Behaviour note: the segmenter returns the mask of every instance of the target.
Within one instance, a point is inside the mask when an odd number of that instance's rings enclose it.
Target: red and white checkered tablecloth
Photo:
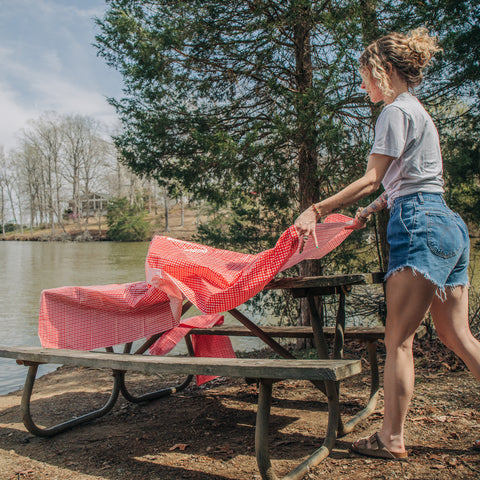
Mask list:
[[[275,247],[255,255],[243,254],[160,236],[153,237],[146,260],[146,282],[137,282],[128,284],[84,287],[63,287],[42,291],[39,319],[39,334],[42,345],[46,347],[88,350],[129,342],[169,330],[180,323],[182,301],[187,298],[205,314],[220,313],[239,306],[260,291],[279,272],[305,259],[320,258],[340,244],[353,231],[344,227],[352,220],[342,215],[332,215],[316,227],[320,248],[315,248],[310,238],[303,253],[298,253],[299,241],[296,229],[292,226],[282,234]]]
[[[244,254],[161,236],[154,237],[150,245],[146,261],[146,277],[149,284],[174,291],[175,287],[204,313],[220,313],[236,307],[261,291],[267,283],[273,279],[278,272],[293,266],[303,260],[321,258],[340,244],[353,230],[344,228],[353,220],[343,215],[336,214],[328,216],[324,223],[318,224],[316,230],[319,248],[315,247],[313,239],[309,238],[303,252],[299,253],[299,242],[297,230],[292,226],[283,233],[273,248],[254,255]]]
[[[213,315],[203,315],[182,319],[179,325],[166,332],[157,341],[150,349],[151,354],[160,356],[165,355],[171,351],[193,328],[210,328],[214,326],[222,325],[224,321],[224,316],[219,314]],[[214,335],[198,335],[192,334],[191,336],[193,349],[196,357],[233,358],[236,356],[232,347],[230,338],[224,336]],[[218,377],[212,375],[196,375],[197,386]]]
[[[128,283],[130,284],[94,286],[69,286],[45,290],[41,293],[39,320],[39,336],[43,347],[88,350],[125,343],[150,336],[171,329],[178,324],[178,318],[173,316],[169,298],[166,293],[144,282]]]

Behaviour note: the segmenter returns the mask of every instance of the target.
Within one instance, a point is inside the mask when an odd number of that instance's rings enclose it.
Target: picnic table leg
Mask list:
[[[307,297],[310,313],[311,315],[312,327],[314,338],[315,347],[317,348],[317,357],[321,359],[328,359],[329,357],[328,347],[323,330],[322,320],[321,319],[315,301],[315,297],[310,294]],[[326,395],[328,395],[324,382],[318,381],[312,381],[312,383]]]
[[[194,376],[192,375],[188,375],[183,382],[173,387],[169,387],[145,394],[136,396],[129,392],[125,382],[125,376],[126,372],[123,371],[119,373],[120,390],[125,399],[133,403],[140,403],[158,399],[183,390],[190,384]],[[144,353],[162,336],[164,332],[153,335],[148,339],[132,354],[140,355]],[[192,302],[186,301],[182,307],[182,316],[193,306]],[[188,351],[190,356],[194,356],[193,348],[189,337],[187,335],[186,342]],[[132,343],[125,344],[124,353],[131,353]],[[107,347],[107,351],[113,352],[113,347]]]
[[[114,380],[111,394],[104,406],[99,409],[48,428],[43,428],[36,425],[32,418],[30,407],[33,388],[36,378],[39,363],[33,363],[23,362],[23,364],[29,367],[22,396],[21,406],[23,423],[29,432],[37,436],[44,437],[50,437],[74,427],[100,417],[109,412],[117,401],[120,390],[120,376],[117,371],[113,371]]]
[[[337,311],[334,341],[334,346],[333,359],[343,359],[344,347],[345,318],[345,302],[346,292],[343,286],[339,294],[339,303]]]
[[[272,380],[262,379],[260,385],[255,436],[255,448],[258,467],[263,480],[279,480],[271,464],[268,447],[269,420],[272,394]],[[283,480],[300,480],[304,476],[308,469],[319,464],[324,459],[329,455],[336,441],[336,435],[340,414],[337,393],[336,382],[332,381],[326,381],[325,384],[327,392],[328,406],[328,420],[327,431],[322,446],[311,454],[309,457],[283,478]]]
[[[344,343],[345,321],[345,302],[346,292],[344,288],[342,287],[339,292],[339,302],[336,317],[335,329],[334,344],[333,359],[343,359],[344,353]],[[344,435],[345,429],[341,415],[339,417],[338,434],[339,436]],[[337,386],[337,394],[340,399],[340,384],[338,381]]]
[[[120,390],[125,399],[133,403],[140,403],[158,399],[184,390],[191,382],[194,377],[193,375],[188,375],[183,382],[175,386],[165,388],[152,392],[140,395],[133,395],[129,392],[125,382],[125,370],[120,372]],[[190,356],[194,356],[193,348],[189,334],[185,338],[188,352]],[[130,353],[131,348],[131,344],[126,344],[124,351],[124,353]],[[136,351],[135,354],[139,354]]]
[[[367,344],[371,369],[371,385],[370,396],[366,406],[344,424],[340,414],[339,416],[338,431],[338,437],[341,437],[349,433],[358,425],[366,419],[375,409],[378,397],[379,389],[379,375],[375,341],[369,341]],[[342,289],[339,293],[339,304],[336,317],[336,322],[333,355],[334,359],[343,359],[344,334],[345,328],[345,304],[346,290]],[[329,359],[328,346],[322,329],[320,317],[316,308],[313,295],[308,295],[308,299],[312,318],[312,326],[314,334],[314,340],[319,354],[319,358]],[[340,385],[337,381],[337,398],[339,398],[340,392]]]
[[[191,382],[193,378],[193,375],[188,375],[183,382],[177,385],[172,387],[168,387],[152,392],[136,396],[131,394],[128,390],[125,384],[125,373],[126,372],[122,371],[120,377],[120,389],[122,394],[126,400],[135,403],[140,403],[158,399],[181,391],[185,389]]]
[[[366,406],[347,422],[345,424],[341,424],[338,435],[340,437],[350,433],[356,426],[367,418],[375,409],[379,393],[379,374],[377,357],[376,346],[376,341],[367,341],[367,347],[369,355],[371,374],[371,386],[369,399]]]
[[[294,358],[296,357],[283,347],[270,336],[238,310],[236,309],[232,309],[228,312],[247,328],[251,331],[259,338],[273,349],[277,353],[284,358],[296,359]]]

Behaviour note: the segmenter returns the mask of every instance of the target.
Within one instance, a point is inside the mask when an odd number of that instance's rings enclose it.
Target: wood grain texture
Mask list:
[[[251,359],[195,357],[185,357],[137,355],[58,349],[52,349],[37,347],[0,347],[0,356],[15,359],[20,362],[47,363],[81,366],[95,368],[106,368],[116,370],[129,370],[147,373],[191,374],[214,375],[229,377],[267,378],[276,379],[341,380],[361,372],[361,362],[357,360],[302,360],[280,359]]]

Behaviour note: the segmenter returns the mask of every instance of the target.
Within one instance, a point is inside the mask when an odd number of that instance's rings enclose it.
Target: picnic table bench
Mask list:
[[[173,357],[146,356],[105,352],[93,352],[35,347],[0,347],[0,356],[16,359],[18,363],[28,366],[29,371],[22,398],[22,409],[24,421],[31,432],[41,436],[51,436],[86,421],[104,415],[113,407],[120,391],[118,384],[125,371],[137,371],[145,373],[151,373],[219,375],[229,377],[246,377],[258,379],[259,391],[255,432],[255,448],[258,467],[263,480],[274,480],[278,478],[271,465],[268,443],[270,410],[272,395],[272,386],[275,381],[285,379],[325,381],[328,403],[328,421],[327,432],[322,445],[305,460],[284,478],[290,480],[301,479],[309,468],[317,464],[329,454],[335,442],[340,415],[337,394],[336,383],[361,372],[361,364],[359,360],[314,360],[260,359]],[[84,417],[76,418],[50,429],[40,429],[32,422],[30,412],[30,399],[38,365],[47,363],[111,369],[117,385],[103,408]]]

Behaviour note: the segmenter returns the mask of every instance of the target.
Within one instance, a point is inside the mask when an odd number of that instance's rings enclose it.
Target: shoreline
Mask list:
[[[85,232],[80,232],[82,231],[54,234],[49,234],[30,235],[20,234],[11,236],[8,238],[0,238],[1,241],[8,242],[22,242],[26,241],[35,242],[78,242],[82,241],[84,242],[111,241],[105,233],[100,234],[92,234],[92,232],[88,230]]]
[[[108,239],[108,226],[106,217],[89,217],[91,223],[79,223],[72,220],[67,220],[62,224],[55,224],[52,233],[52,226],[43,224],[43,227],[34,227],[33,230],[29,227],[24,227],[23,233],[18,232],[6,232],[5,235],[0,237],[1,241],[57,241],[61,242],[76,241],[112,241]],[[175,205],[170,208],[168,218],[168,229],[166,229],[165,218],[164,214],[160,214],[152,212],[147,214],[147,221],[151,224],[149,239],[154,235],[165,235],[188,241],[197,231],[197,221],[207,219],[203,213],[199,218],[197,209],[190,207],[185,207],[182,216],[180,205]]]

